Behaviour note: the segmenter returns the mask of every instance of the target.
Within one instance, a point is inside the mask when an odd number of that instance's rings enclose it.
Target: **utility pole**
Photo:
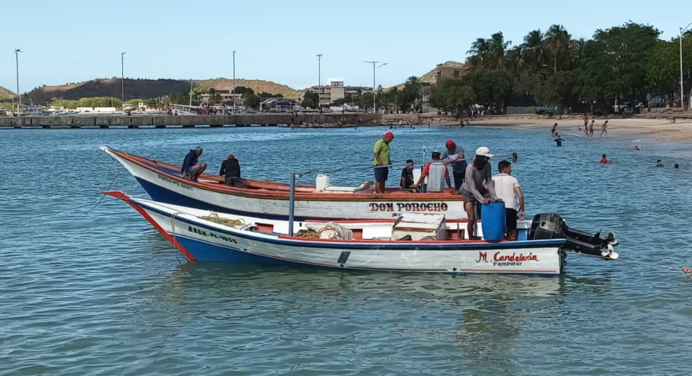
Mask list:
[[[16,73],[17,93],[17,114],[18,116],[20,111],[21,105],[21,98],[19,86],[19,73],[18,54],[22,51],[19,49],[15,49],[16,61]]]
[[[236,79],[235,68],[235,60],[236,50],[234,50],[233,53],[233,88],[232,92],[233,100],[233,113],[235,116],[236,112],[236,104],[235,93],[235,89],[237,85]]]
[[[321,99],[322,90],[321,85],[321,58],[323,54],[321,53],[316,55],[318,58],[318,87],[317,85],[318,93],[318,108],[321,108],[321,103],[320,105]]]
[[[377,69],[387,64],[388,63],[382,63],[381,65],[377,66],[375,65],[379,63],[379,61],[365,61],[365,63],[372,64],[373,66],[373,112],[377,113],[376,104],[376,69]]]
[[[121,52],[121,93],[122,109],[124,113],[124,106],[125,102],[124,97],[124,56],[127,52]]]
[[[680,27],[680,34],[679,38],[680,48],[680,87],[681,105],[681,109],[686,112],[685,101],[686,95],[684,91],[683,77],[683,47],[682,42],[684,33],[692,24],[691,22],[684,28]]]

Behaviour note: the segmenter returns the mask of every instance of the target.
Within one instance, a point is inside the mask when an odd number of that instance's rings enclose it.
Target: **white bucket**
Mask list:
[[[322,174],[318,174],[316,178],[316,185],[315,183],[316,188],[316,192],[324,192],[326,188],[330,185],[330,179],[328,175]]]

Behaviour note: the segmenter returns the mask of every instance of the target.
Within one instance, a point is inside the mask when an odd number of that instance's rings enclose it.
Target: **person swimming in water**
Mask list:
[[[562,142],[563,140],[559,134],[559,133],[556,132],[554,141],[556,142],[556,146],[562,146]]]
[[[658,159],[656,163],[656,167],[664,167],[663,162],[662,164],[662,160]]]
[[[611,160],[607,159],[607,158],[606,154],[603,154],[601,159],[600,162],[602,164],[609,163],[613,162]]]

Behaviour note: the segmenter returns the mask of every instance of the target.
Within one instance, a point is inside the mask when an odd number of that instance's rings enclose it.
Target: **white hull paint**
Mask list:
[[[495,243],[459,241],[396,241],[360,240],[356,241],[307,239],[283,236],[277,233],[266,233],[234,228],[198,218],[210,214],[208,211],[169,205],[147,200],[120,197],[137,210],[161,232],[190,260],[235,262],[245,258],[258,262],[299,264],[342,269],[448,273],[466,274],[471,273],[556,275],[561,272],[561,260],[564,254],[560,249],[564,242],[560,240],[524,241]],[[248,224],[256,220],[275,225],[275,231],[287,227],[284,221],[268,221],[261,219],[220,214],[223,218],[241,219]],[[369,223],[373,232],[391,231],[391,223]],[[296,223],[296,231],[303,228],[304,223]],[[364,227],[362,223],[341,225]]]
[[[220,189],[215,189],[207,184],[195,184],[172,174],[163,173],[154,168],[122,157],[107,147],[100,148],[124,166],[131,175],[139,180],[148,183],[149,187],[145,187],[152,198],[157,201],[221,211],[228,213],[249,215],[267,218],[287,219],[289,211],[288,191],[280,197],[263,197],[258,195],[235,193]],[[351,194],[344,199],[345,194],[333,195],[326,193],[316,193],[306,197],[296,194],[294,214],[296,218],[332,219],[349,219],[353,218],[374,219],[393,219],[404,213],[433,213],[444,214],[448,220],[462,220],[467,218],[460,195],[450,199],[435,199],[426,194],[411,194],[407,196],[389,197],[387,195]],[[176,197],[176,201],[172,201],[171,197]],[[189,201],[181,202],[182,198]],[[151,190],[161,190],[154,193]]]

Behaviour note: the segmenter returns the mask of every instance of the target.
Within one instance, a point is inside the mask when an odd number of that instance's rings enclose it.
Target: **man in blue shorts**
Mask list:
[[[388,177],[389,167],[391,164],[389,143],[391,142],[394,137],[393,132],[386,132],[381,139],[380,139],[375,143],[373,151],[375,159],[373,165],[374,165],[375,185],[375,193],[385,193],[385,183]]]

